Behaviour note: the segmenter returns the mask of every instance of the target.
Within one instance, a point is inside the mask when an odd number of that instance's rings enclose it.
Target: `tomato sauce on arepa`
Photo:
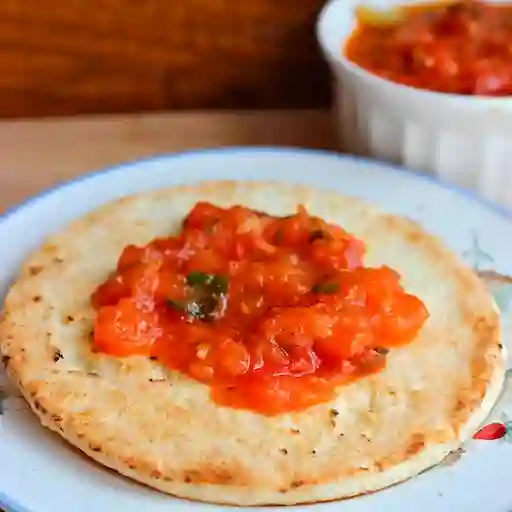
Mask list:
[[[339,227],[311,215],[300,205],[294,215],[278,218],[240,206],[224,208],[199,201],[185,218],[180,235],[157,239],[143,247],[127,246],[120,256],[116,271],[93,293],[92,302],[97,311],[93,340],[94,349],[116,357],[139,355],[155,358],[163,364],[210,386],[212,398],[216,403],[270,415],[301,409],[333,398],[336,386],[383,369],[389,349],[412,342],[428,316],[424,303],[401,288],[398,274],[388,267],[370,268],[363,266],[364,244]]]
[[[471,0],[431,3],[400,7],[381,13],[361,7],[358,12],[358,25],[346,44],[344,51],[348,59],[371,73],[400,84],[437,92],[467,95],[504,96],[512,94],[512,4],[488,4]]]

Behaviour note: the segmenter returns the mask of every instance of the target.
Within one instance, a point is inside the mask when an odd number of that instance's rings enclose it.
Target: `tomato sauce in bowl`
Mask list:
[[[471,0],[405,6],[381,13],[360,7],[357,14],[357,26],[345,45],[344,54],[349,61],[378,76],[400,84],[434,92],[464,95],[495,96],[507,96],[512,94],[512,4],[491,4]]]
[[[403,291],[398,273],[388,267],[372,268],[363,266],[365,244],[338,226],[311,215],[300,205],[294,215],[278,218],[241,206],[223,208],[207,203],[197,203],[184,220],[181,232],[175,236],[156,239],[144,247],[127,246],[121,254],[115,271],[93,292],[92,301],[97,313],[92,343],[95,350],[117,357],[140,355],[150,357],[209,386],[212,399],[221,405],[246,409],[268,415],[297,410],[332,399],[337,386],[380,370],[386,365],[386,354],[395,347],[408,344],[415,338],[429,314],[420,299]]]

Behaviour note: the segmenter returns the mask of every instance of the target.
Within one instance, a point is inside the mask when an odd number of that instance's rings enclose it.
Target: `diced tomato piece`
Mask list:
[[[156,286],[154,290],[154,297],[157,302],[165,302],[170,300],[177,301],[182,301],[187,299],[187,288],[185,276],[165,269],[158,273],[158,278]]]
[[[313,347],[302,346],[298,346],[289,347],[288,350],[290,360],[289,367],[289,373],[296,377],[313,374],[321,366],[321,361],[318,356]]]
[[[301,212],[286,218],[277,220],[278,224],[275,236],[277,245],[288,247],[296,247],[304,245],[308,243],[310,232],[310,224],[307,215],[301,211]]]
[[[92,296],[91,301],[95,308],[100,308],[104,306],[109,306],[116,305],[122,298],[130,296],[131,292],[130,287],[126,285],[118,275],[115,274],[110,277],[95,290]]]
[[[283,258],[268,259],[264,262],[254,262],[248,270],[248,280],[252,281],[254,288],[259,284],[262,291],[268,304],[292,305],[296,303],[298,298],[310,291],[314,283],[314,277],[307,265],[302,265],[294,262],[293,255]]]
[[[325,267],[330,271],[338,271],[346,269],[352,269],[361,266],[365,249],[363,244],[357,243],[350,239],[338,239],[334,240],[328,239],[320,239],[313,242],[310,247],[310,253],[312,260],[316,263]]]
[[[147,297],[153,296],[158,287],[159,281],[159,271],[162,265],[162,261],[153,261],[149,263],[140,263],[126,268],[120,275],[120,279],[124,284],[130,288],[132,294]]]
[[[117,270],[121,271],[124,269],[137,264],[143,261],[146,248],[133,245],[127,245],[124,249],[118,261]]]
[[[408,342],[415,337],[419,330],[423,325],[428,317],[428,313],[423,303],[416,297],[405,293],[396,299],[392,307],[382,314],[376,317],[374,321],[376,337],[382,341],[382,346],[398,346]]]
[[[219,344],[215,350],[214,358],[215,362],[215,373],[225,377],[234,377],[246,374],[249,371],[251,362],[250,354],[244,344],[228,339]]]
[[[209,241],[209,237],[207,233],[203,230],[199,228],[189,228],[191,229],[184,230],[181,235],[182,247],[180,254],[180,258],[186,259],[195,253],[196,251],[201,250],[207,247]]]
[[[208,230],[212,228],[217,220],[223,215],[223,209],[206,202],[198,202],[189,213],[184,221],[183,225],[186,230],[191,229]]]
[[[151,355],[154,342],[162,335],[158,322],[158,316],[153,312],[145,311],[137,305],[135,301],[124,298],[115,306],[109,306],[101,308],[95,321],[93,344],[95,349],[114,356]]]
[[[199,250],[189,257],[190,258],[183,263],[183,271],[187,274],[196,271],[200,271],[209,274],[225,274],[228,269],[228,262],[223,254],[218,252],[213,249],[206,248]]]

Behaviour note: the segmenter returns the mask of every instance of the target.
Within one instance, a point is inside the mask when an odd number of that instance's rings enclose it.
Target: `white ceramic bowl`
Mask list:
[[[334,96],[337,120],[343,150],[350,153],[365,155],[400,164],[412,169],[434,173],[442,179],[476,191],[488,199],[512,208],[512,98],[491,98],[434,93],[396,84],[373,75],[345,59],[343,55],[343,46],[355,26],[354,8],[361,4],[380,8],[405,3],[402,0],[332,0],[326,4],[318,19],[317,34],[320,45],[334,75]]]

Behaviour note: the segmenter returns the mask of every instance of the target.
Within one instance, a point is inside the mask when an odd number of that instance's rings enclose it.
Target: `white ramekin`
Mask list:
[[[319,15],[317,27],[317,38],[334,76],[334,96],[336,115],[343,151],[363,155],[403,165],[408,168],[437,174],[441,179],[476,191],[489,200],[512,207],[512,98],[488,98],[434,93],[396,84],[373,75],[348,61],[343,55],[343,46],[355,26],[354,8],[359,4],[376,5],[374,0],[346,0],[330,0]]]

